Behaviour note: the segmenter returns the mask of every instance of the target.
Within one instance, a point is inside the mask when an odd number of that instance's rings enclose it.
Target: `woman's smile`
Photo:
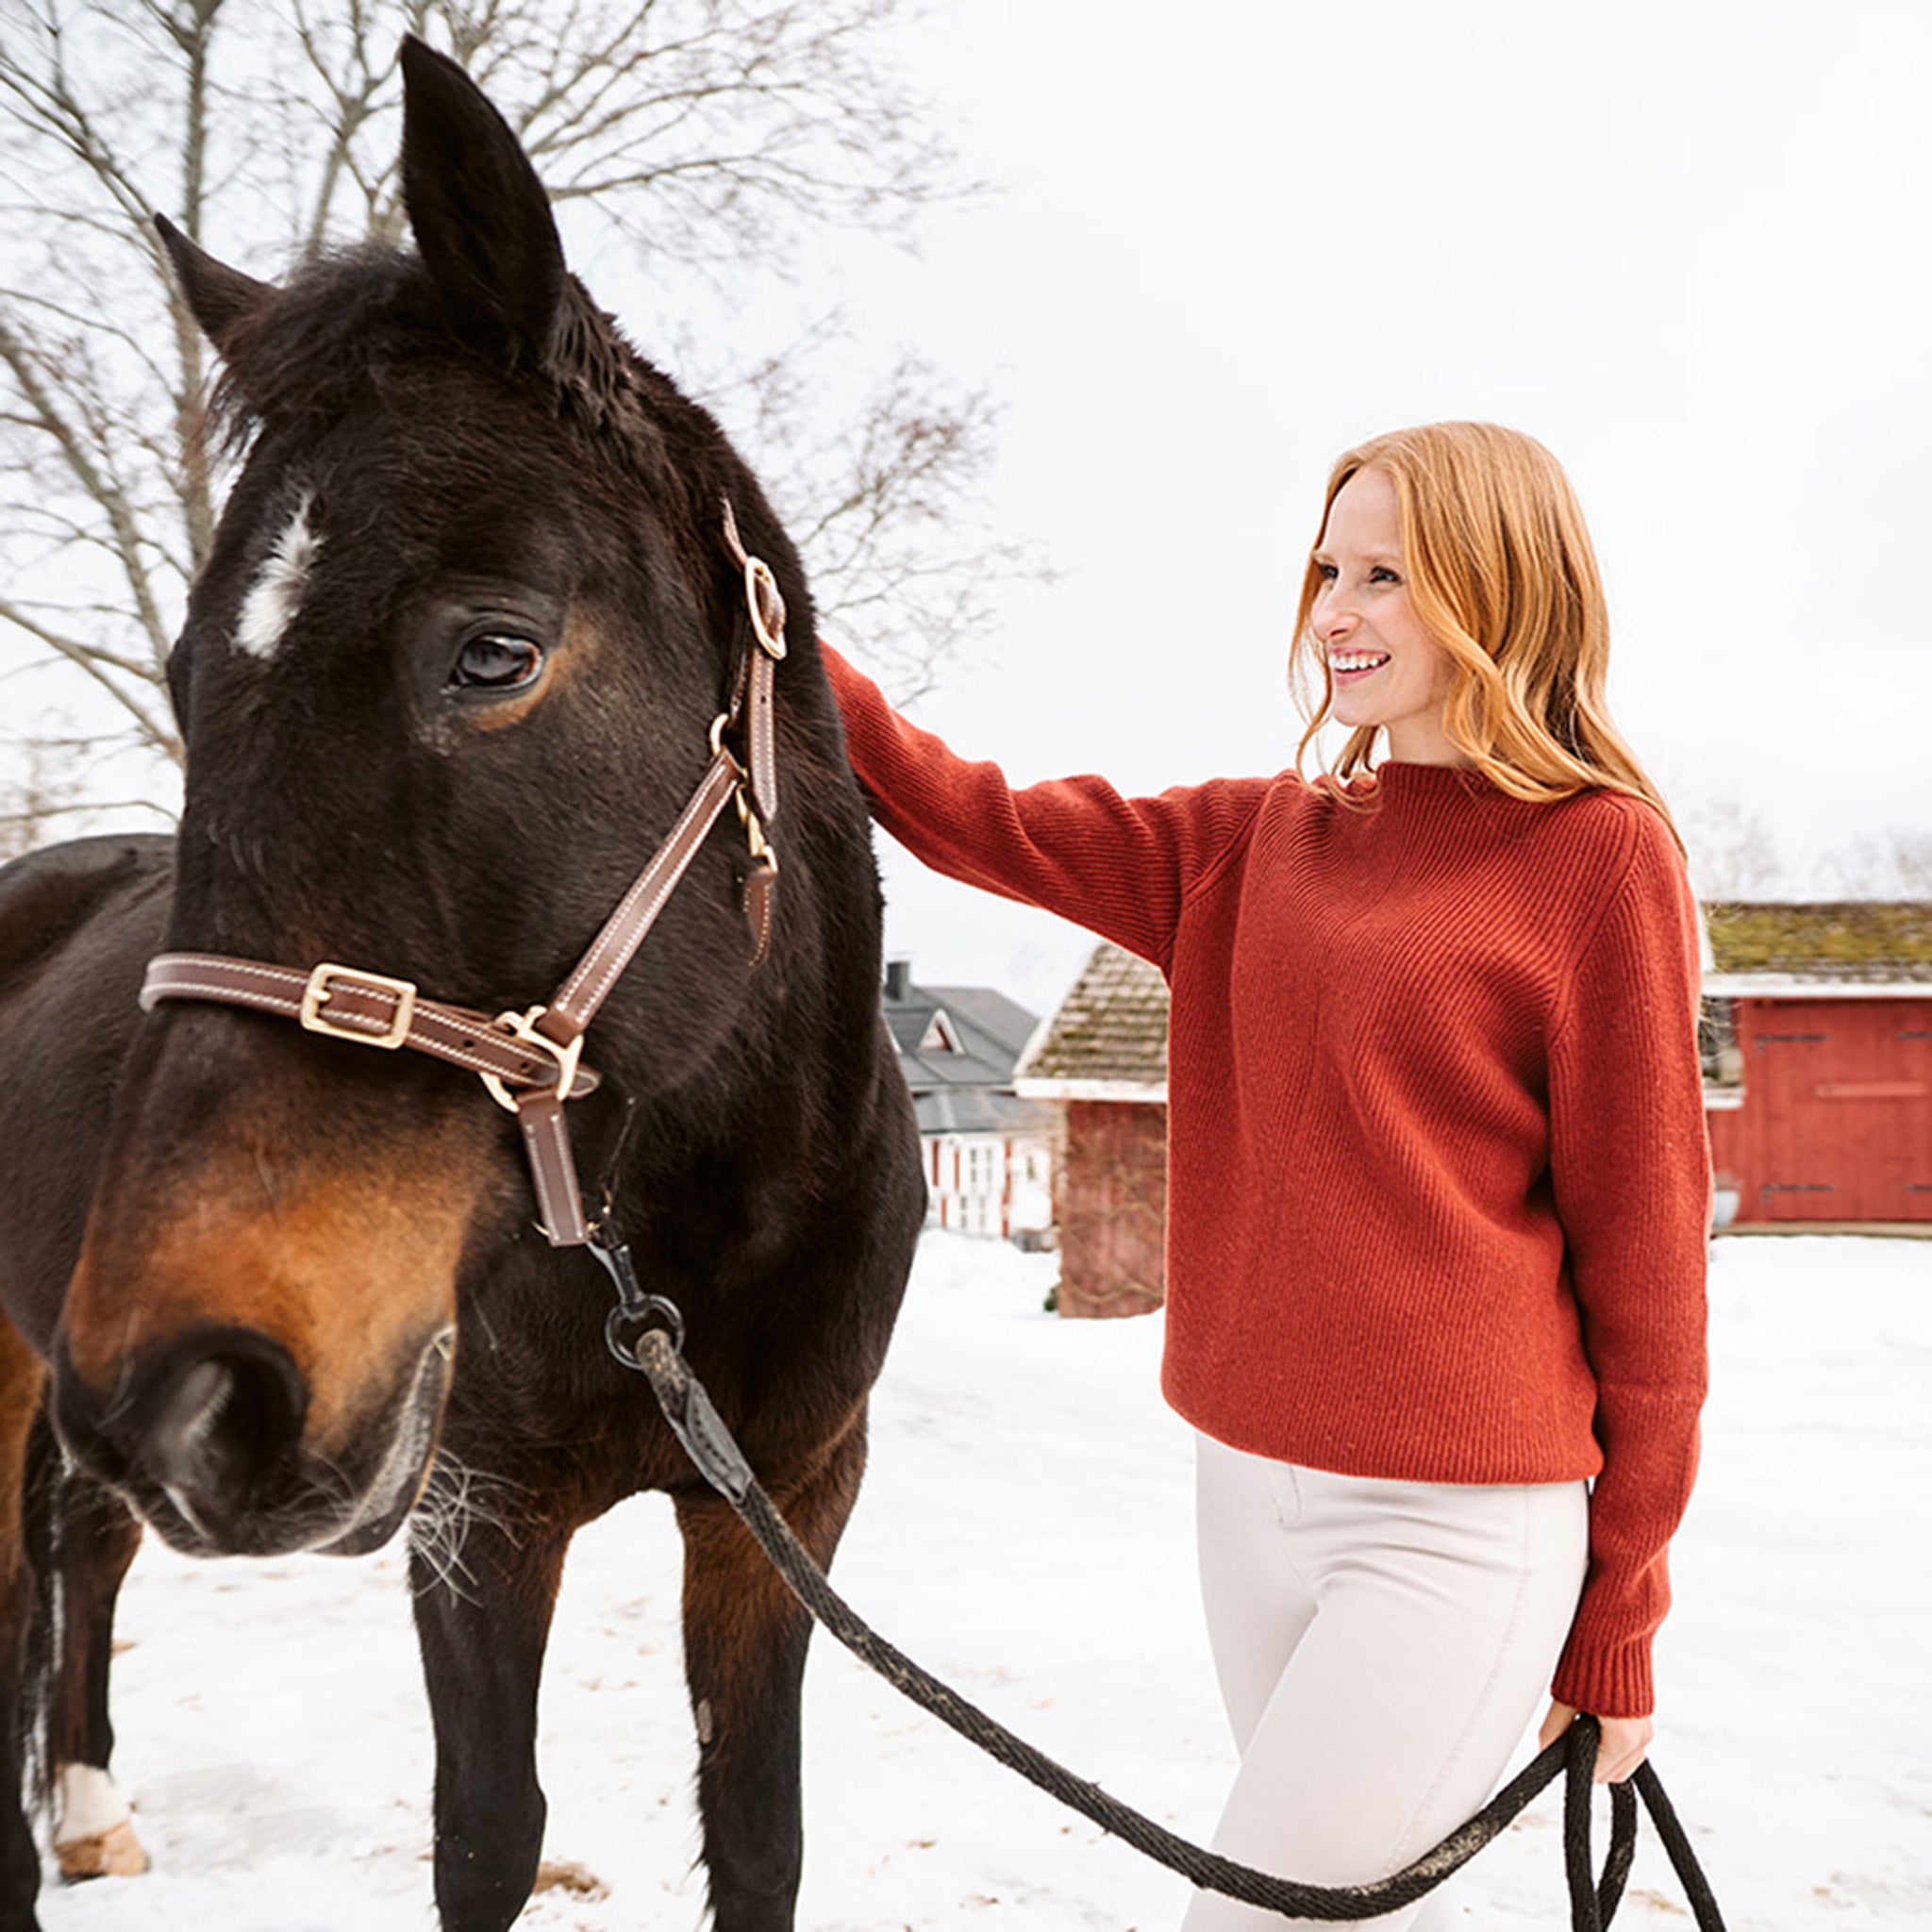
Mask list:
[[[1357,652],[1331,652],[1328,660],[1331,676],[1338,687],[1358,684],[1391,662],[1389,653]]]

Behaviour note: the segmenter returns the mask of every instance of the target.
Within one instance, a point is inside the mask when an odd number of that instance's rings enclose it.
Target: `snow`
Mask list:
[[[1850,1932],[1932,1921],[1932,1665],[1928,1665],[1932,1470],[1932,1245],[1896,1239],[1723,1238],[1712,1252],[1714,1380],[1699,1490],[1674,1553],[1678,1603],[1659,1641],[1660,1736],[1653,1757],[1692,1833],[1734,1932]],[[1197,1840],[1209,1833],[1232,1766],[1198,1620],[1191,1546],[1191,1440],[1155,1391],[1161,1320],[1065,1324],[1041,1311],[1056,1258],[944,1234],[927,1237],[875,1407],[872,1473],[835,1574],[842,1592],[894,1642],[1074,1769]],[[115,1687],[118,1758],[155,1870],[43,1894],[45,1932],[430,1932],[428,1853],[430,1748],[399,1550],[365,1561],[186,1562],[148,1540],[124,1594]],[[807,1687],[807,1876],[797,1923],[817,1932],[931,1932],[1016,1926],[1147,1932],[1177,1924],[1185,1888],[974,1752],[820,1636]],[[564,1583],[543,1694],[542,1774],[551,1803],[546,1858],[574,1862],[601,1892],[541,1891],[519,1925],[582,1932],[700,1924],[691,1726],[678,1669],[676,1538],[661,1498],[637,1498],[579,1536]],[[1490,1932],[1565,1924],[1554,1793],[1472,1867],[1460,1893],[1467,1924]],[[1648,1830],[1621,1925],[1688,1926],[1674,1883]]]

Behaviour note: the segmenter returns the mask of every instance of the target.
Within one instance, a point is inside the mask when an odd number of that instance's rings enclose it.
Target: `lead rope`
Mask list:
[[[830,1635],[909,1699],[1028,1781],[1195,1886],[1285,1916],[1327,1923],[1362,1921],[1417,1901],[1442,1883],[1488,1844],[1560,1774],[1565,1777],[1564,1846],[1574,1932],[1605,1932],[1621,1900],[1634,1856],[1641,1793],[1688,1897],[1699,1932],[1724,1932],[1715,1900],[1654,1769],[1645,1761],[1630,1782],[1611,1786],[1611,1836],[1601,1880],[1591,1875],[1591,1785],[1600,1730],[1595,1717],[1582,1715],[1470,1820],[1401,1872],[1371,1884],[1329,1888],[1303,1884],[1249,1868],[1188,1841],[1074,1774],[966,1701],[872,1630],[844,1602],[782,1518],[682,1355],[682,1319],[674,1305],[641,1289],[625,1245],[600,1225],[591,1250],[609,1272],[620,1297],[607,1323],[607,1341],[617,1360],[645,1376],[671,1428],[702,1475],[731,1506],[795,1596]]]

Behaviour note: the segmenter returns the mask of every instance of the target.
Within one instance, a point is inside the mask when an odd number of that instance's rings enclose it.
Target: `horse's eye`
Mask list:
[[[544,657],[539,645],[525,638],[510,634],[484,633],[466,641],[459,652],[451,670],[449,682],[452,688],[510,691],[531,683],[541,668]]]

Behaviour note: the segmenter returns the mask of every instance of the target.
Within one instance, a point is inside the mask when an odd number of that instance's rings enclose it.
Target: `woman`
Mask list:
[[[1651,1739],[1651,1638],[1666,1607],[1665,1549],[1690,1491],[1705,1376],[1703,1281],[1709,1182],[1695,1035],[1699,948],[1679,846],[1658,796],[1605,715],[1606,605],[1582,517],[1558,464],[1534,441],[1493,425],[1447,423],[1376,438],[1335,465],[1297,615],[1292,661],[1321,693],[1301,750],[1328,718],[1354,728],[1332,774],[1215,781],[1135,800],[1089,776],[1017,790],[896,717],[873,684],[827,653],[856,768],[884,825],[939,870],[1073,918],[1159,965],[1171,981],[1167,1399],[1199,1432],[1199,1559],[1212,1651],[1241,1761],[1215,1844],[1232,1857],[1315,1884],[1362,1883],[1406,1865],[1483,1803],[1548,1689],[1547,1741],[1582,1708],[1603,1721],[1598,1778],[1627,1777]],[[1283,1921],[1203,1893],[1186,1932],[1246,1932]],[[1452,1916],[1441,1893],[1375,1925],[1437,1927]]]

